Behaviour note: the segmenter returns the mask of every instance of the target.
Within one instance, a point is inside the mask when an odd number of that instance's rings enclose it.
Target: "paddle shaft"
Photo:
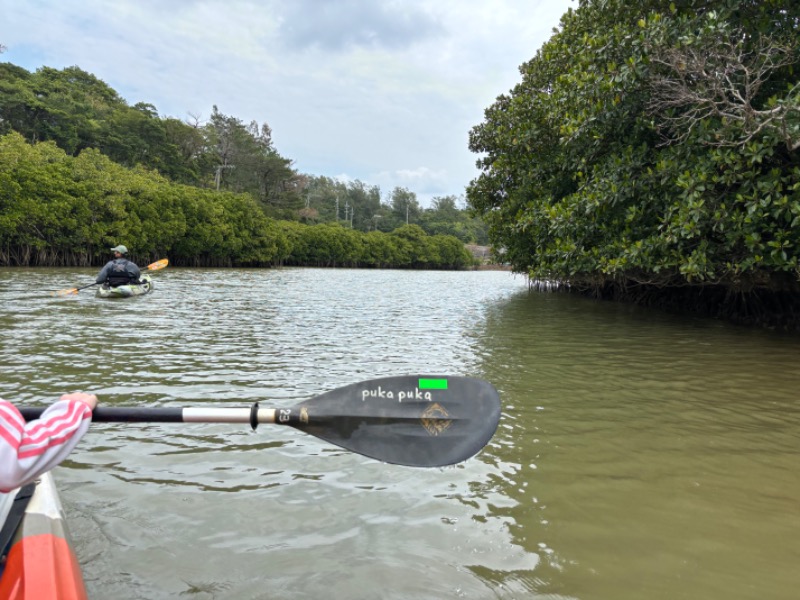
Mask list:
[[[96,407],[92,414],[92,421],[108,423],[113,422],[143,423],[149,422],[198,423],[248,423],[253,424],[276,423],[276,409],[266,408],[259,408],[257,403],[250,407],[226,408],[180,407]],[[45,408],[35,407],[24,407],[19,410],[25,419],[29,421],[40,417]]]
[[[249,407],[221,408],[183,407],[96,407],[92,413],[92,421],[96,423],[148,423],[152,422],[171,423],[211,423],[250,424],[255,431],[258,424],[277,424],[298,427],[307,422],[302,405],[286,409],[261,408],[257,402]],[[46,409],[42,407],[20,407],[20,412],[27,422],[39,418]],[[348,415],[325,415],[320,421],[326,425],[342,420],[349,419]],[[448,422],[452,419],[440,418],[434,415],[427,418],[430,422],[443,421]],[[384,417],[361,416],[362,421],[379,420]],[[415,415],[406,420],[415,421],[419,419]]]

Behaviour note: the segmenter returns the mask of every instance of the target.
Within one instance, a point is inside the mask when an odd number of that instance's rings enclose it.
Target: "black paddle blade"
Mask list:
[[[277,409],[276,420],[344,448],[387,463],[421,467],[436,467],[454,464],[472,457],[486,445],[496,430],[500,416],[499,394],[492,385],[483,380],[454,376],[422,376],[415,375],[370,380],[328,392],[301,403],[290,409]]]

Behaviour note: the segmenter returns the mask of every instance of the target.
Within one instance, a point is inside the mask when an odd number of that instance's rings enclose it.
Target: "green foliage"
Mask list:
[[[391,231],[396,229],[404,224],[414,224],[418,223],[422,210],[414,193],[405,188],[397,187],[391,192],[389,202],[390,210],[386,215],[383,225],[387,227],[387,230]]]
[[[301,219],[308,223],[334,223],[341,222],[355,229],[366,231],[375,229],[377,223],[386,213],[386,209],[381,203],[380,189],[376,186],[370,186],[358,180],[345,182],[338,181],[328,177],[307,175],[302,195],[305,208],[301,212]]]
[[[272,145],[270,128],[265,124],[259,127],[255,121],[247,125],[237,118],[224,115],[214,106],[210,120],[204,129],[204,139],[211,149],[214,165],[215,188],[249,193],[260,203],[267,214],[279,218],[291,215],[301,207],[302,178],[291,168],[291,161],[280,156]]]
[[[361,267],[390,268],[394,267],[424,269],[463,269],[473,264],[472,257],[461,242],[450,236],[428,236],[418,225],[405,226],[389,234],[379,231],[362,233],[340,224],[322,224],[310,226],[283,223],[284,230],[289,232],[291,250],[285,264],[330,267]]]
[[[0,137],[0,265],[98,264],[108,259],[108,248],[123,241],[131,250],[133,259],[146,262],[169,256],[171,264],[203,266],[269,266],[283,264],[323,266],[440,268],[457,269],[471,265],[471,257],[458,240],[448,236],[429,236],[417,225],[406,226],[392,234],[375,231],[364,233],[337,223],[310,225],[271,219],[249,194],[204,189],[172,182],[156,172],[139,167],[128,169],[116,163],[97,150],[88,148],[73,158],[51,142],[28,145],[20,134],[13,133]]]
[[[174,264],[220,264],[233,265],[272,264],[278,251],[277,231],[249,195],[220,193],[173,183],[152,171],[124,168],[96,150],[87,149],[73,159],[52,143],[27,144],[18,133],[0,137],[0,264],[95,264],[106,259],[109,247],[124,240],[138,258],[155,259],[169,254]]]
[[[299,220],[307,224],[328,223],[341,223],[364,232],[375,231],[390,232],[406,224],[406,207],[408,207],[409,224],[419,225],[428,235],[451,235],[466,243],[488,244],[488,234],[483,221],[466,210],[458,208],[456,196],[434,197],[431,208],[425,209],[420,207],[415,194],[404,188],[395,188],[387,203],[382,203],[380,189],[376,186],[368,186],[360,181],[341,182],[327,177],[306,176],[306,183],[303,193],[305,208],[299,211]]]
[[[487,224],[493,244],[504,249],[514,269],[538,278],[568,281],[579,287],[599,287],[612,283],[632,283],[661,287],[715,284],[742,291],[752,288],[797,289],[800,240],[800,158],[776,132],[764,128],[741,143],[732,123],[714,114],[654,102],[654,82],[666,75],[656,58],[667,50],[706,36],[712,24],[729,39],[746,40],[752,53],[772,39],[783,41],[794,53],[789,64],[772,70],[754,101],[755,110],[796,101],[800,4],[787,1],[640,2],[582,0],[578,9],[563,16],[560,29],[521,70],[522,82],[486,110],[486,120],[470,132],[470,149],[483,155],[480,175],[468,188],[468,202]],[[684,115],[692,118],[690,131],[683,131],[681,141],[665,139],[663,126]]]
[[[465,243],[473,243],[481,245],[488,245],[488,238],[486,227],[480,218],[470,215],[469,211],[457,208],[457,200],[455,196],[434,197],[431,209],[424,209],[419,218],[419,224],[429,235],[449,235],[457,238]]]

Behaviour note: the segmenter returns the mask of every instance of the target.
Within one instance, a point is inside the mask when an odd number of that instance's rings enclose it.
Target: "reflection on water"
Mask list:
[[[46,403],[65,390],[93,390],[108,404],[178,406],[199,404],[285,406],[363,379],[413,373],[452,373],[486,378],[502,393],[503,417],[495,438],[477,458],[452,468],[423,470],[385,465],[347,452],[290,429],[261,427],[256,433],[237,425],[98,424],[56,474],[92,598],[581,598],[794,598],[800,580],[794,567],[800,555],[798,449],[800,421],[798,338],[553,294],[528,293],[524,278],[496,272],[454,273],[296,269],[274,270],[168,270],[156,273],[154,294],[122,301],[96,300],[88,289],[75,297],[54,298],[46,292],[92,280],[87,270],[0,270],[0,396],[23,403]]]
[[[502,494],[515,501],[490,513],[509,521],[513,541],[541,558],[537,569],[519,576],[531,590],[580,598],[793,598],[800,579],[792,565],[800,555],[798,444],[800,429],[800,372],[797,367],[799,339],[728,326],[716,322],[673,318],[662,314],[565,297],[535,295],[513,297],[488,310],[484,333],[485,377],[495,382],[505,400],[506,419],[495,444]]]

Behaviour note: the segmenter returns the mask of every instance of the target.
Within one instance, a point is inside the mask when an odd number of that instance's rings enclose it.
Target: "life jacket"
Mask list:
[[[138,277],[134,274],[127,270],[128,260],[123,258],[119,258],[114,260],[110,271],[107,276],[106,283],[111,287],[116,287],[122,285],[134,284],[138,283]]]

